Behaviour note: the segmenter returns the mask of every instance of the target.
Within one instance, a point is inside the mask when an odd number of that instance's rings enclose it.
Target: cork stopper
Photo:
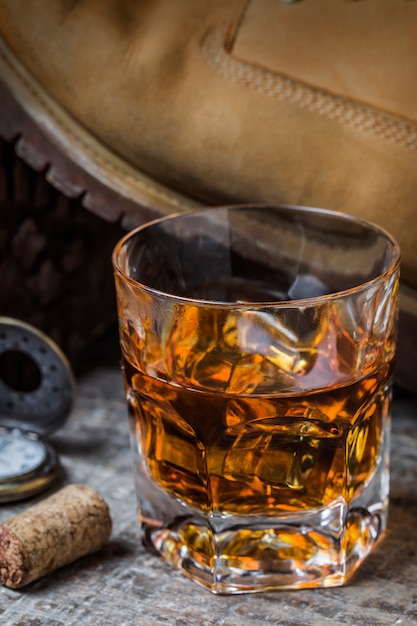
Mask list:
[[[15,589],[22,587],[61,567],[98,550],[107,542],[111,534],[112,524],[108,505],[95,491],[84,485],[69,485],[0,525],[0,584]]]

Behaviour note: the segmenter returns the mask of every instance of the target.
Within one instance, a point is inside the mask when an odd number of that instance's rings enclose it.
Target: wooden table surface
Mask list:
[[[390,516],[387,536],[347,587],[228,596],[215,596],[173,571],[157,557],[146,552],[138,540],[138,526],[128,438],[128,426],[122,381],[117,356],[97,353],[87,369],[79,378],[78,394],[72,414],[63,428],[50,438],[61,458],[66,475],[63,483],[84,483],[97,490],[109,504],[114,526],[110,541],[102,551],[66,566],[21,590],[10,590],[0,586],[0,625],[5,626],[194,626],[263,626],[271,624],[283,626],[310,626],[339,625],[360,626],[417,625],[417,397],[397,391],[394,402],[391,463],[392,467]],[[0,523],[31,505],[36,499],[25,503],[0,505]]]

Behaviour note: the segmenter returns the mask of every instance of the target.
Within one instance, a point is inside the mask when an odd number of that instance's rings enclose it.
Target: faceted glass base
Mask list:
[[[344,584],[370,552],[382,536],[385,523],[380,511],[374,515],[362,509],[352,509],[348,514],[343,503],[336,503],[333,507],[301,518],[273,519],[263,522],[259,520],[244,521],[220,519],[217,525],[226,527],[223,531],[215,532],[216,521],[212,520],[211,526],[204,525],[202,521],[194,518],[179,518],[167,528],[157,530],[142,521],[143,541],[147,547],[156,549],[166,561],[192,579],[217,594],[233,594],[280,589],[338,586]],[[346,532],[344,532],[344,521],[346,517]]]
[[[346,582],[384,536],[387,522],[388,482],[387,454],[381,454],[381,461],[371,479],[349,506],[341,497],[325,508],[310,510],[294,514],[286,513],[265,518],[253,515],[244,516],[212,514],[204,516],[160,489],[146,473],[136,473],[139,502],[139,517],[144,545],[161,556],[173,567],[215,594],[234,594],[272,590],[340,586]],[[386,435],[384,448],[388,446]]]

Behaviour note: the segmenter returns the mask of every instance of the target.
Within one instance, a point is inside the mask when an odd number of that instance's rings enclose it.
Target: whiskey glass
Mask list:
[[[396,333],[400,251],[394,239],[380,227],[344,214],[309,207],[246,205],[200,209],[156,220],[131,231],[117,244],[113,255],[121,346],[142,541],[180,572],[217,594],[286,589],[343,585],[383,537],[386,529],[389,488],[389,429]]]

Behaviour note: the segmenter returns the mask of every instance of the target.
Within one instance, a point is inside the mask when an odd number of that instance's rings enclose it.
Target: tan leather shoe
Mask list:
[[[383,225],[398,239],[402,249],[402,327],[407,328],[406,341],[400,340],[400,371],[408,386],[415,386],[417,349],[417,70],[417,3],[406,0],[303,0],[295,3],[276,0],[213,0],[207,3],[190,0],[149,0],[135,3],[128,0],[47,0],[32,4],[21,0],[0,0],[0,68],[2,77],[0,130],[4,138],[17,139],[16,151],[36,169],[47,169],[47,178],[68,195],[83,195],[84,205],[109,220],[120,220],[127,228],[154,215],[185,209],[199,204],[257,200],[326,207],[358,215]]]

